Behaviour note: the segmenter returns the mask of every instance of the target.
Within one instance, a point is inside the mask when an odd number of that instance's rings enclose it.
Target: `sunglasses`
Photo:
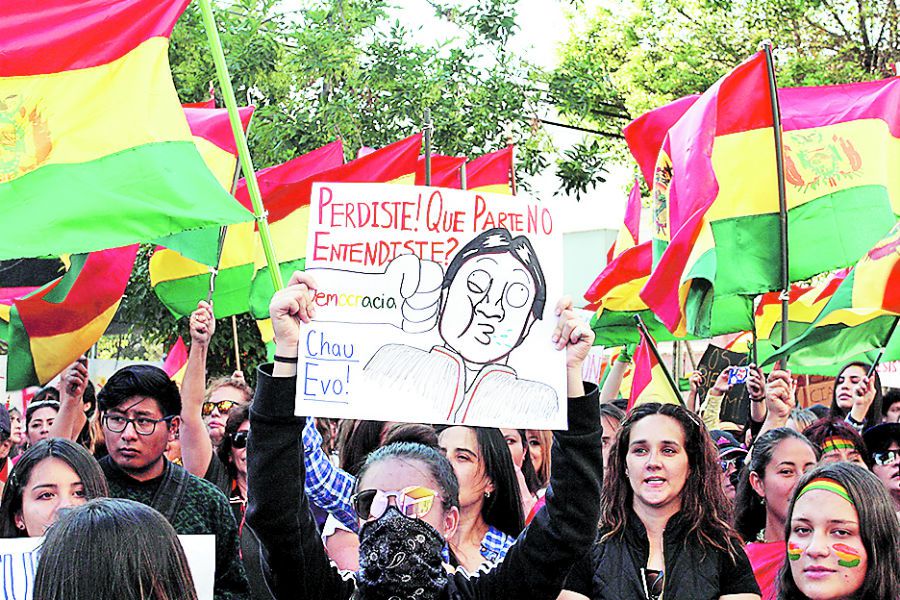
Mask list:
[[[900,459],[900,451],[896,450],[889,450],[891,451],[876,452],[871,455],[876,465],[884,466],[892,464]]]
[[[249,431],[246,430],[242,431],[238,431],[230,435],[232,447],[238,449],[242,449],[246,448],[247,444],[248,437]]]
[[[399,491],[385,491],[373,489],[362,490],[353,496],[351,501],[358,516],[365,521],[375,520],[381,517],[389,507],[391,497],[395,502],[397,507],[404,516],[411,518],[423,518],[429,513],[433,506],[435,498],[440,498],[439,494],[433,490],[420,486],[412,486]]]
[[[730,466],[734,466],[738,471],[742,468],[744,459],[741,457],[735,457],[728,459],[723,459],[719,461],[723,473],[728,471]]]
[[[202,406],[202,416],[210,416],[215,408],[222,415],[227,415],[232,408],[238,404],[234,401],[230,400],[224,400],[217,402],[204,402]]]

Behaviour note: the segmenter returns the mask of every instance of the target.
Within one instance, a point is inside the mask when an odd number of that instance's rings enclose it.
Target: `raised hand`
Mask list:
[[[89,378],[88,371],[88,361],[86,357],[82,355],[78,360],[71,365],[62,373],[60,383],[60,396],[61,404],[70,401],[82,402]]]
[[[765,379],[763,373],[754,363],[749,366],[749,374],[746,383],[747,390],[751,399],[759,399],[765,397]]]
[[[309,324],[315,315],[314,294],[317,287],[314,278],[305,272],[295,271],[292,275],[287,287],[275,293],[270,302],[270,315],[272,322],[278,355],[296,356],[299,340],[301,323]]]
[[[777,419],[781,422],[786,421],[789,416],[792,409],[796,407],[796,401],[794,395],[796,387],[789,371],[780,370],[776,369],[771,372],[768,377],[765,388],[766,400],[765,400],[769,415]]]
[[[727,367],[720,372],[709,392],[719,396],[724,396],[733,386],[728,380],[731,367]]]
[[[191,314],[189,323],[191,340],[193,345],[208,347],[215,330],[215,320],[211,304],[205,301],[200,301],[196,310]]]
[[[557,324],[552,336],[552,340],[558,350],[566,349],[566,364],[569,369],[580,368],[589,353],[594,341],[594,332],[586,323],[575,314],[571,297],[564,297],[557,304],[555,313],[558,317]]]

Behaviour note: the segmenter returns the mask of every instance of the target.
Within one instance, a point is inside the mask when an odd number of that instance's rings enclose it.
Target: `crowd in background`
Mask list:
[[[745,425],[719,421],[720,407],[730,388],[727,369],[715,381],[705,398],[698,398],[696,377],[684,405],[645,403],[626,411],[626,401],[617,397],[625,361],[613,365],[602,389],[580,378],[594,336],[564,299],[557,307],[558,323],[552,342],[567,357],[569,429],[561,432],[295,417],[294,412],[298,334],[314,316],[308,276],[298,273],[272,300],[271,314],[276,335],[275,363],[259,366],[255,392],[240,373],[207,382],[207,352],[215,327],[212,307],[203,301],[191,317],[190,355],[181,389],[160,369],[149,365],[125,366],[96,391],[83,358],[62,373],[58,386],[42,389],[22,412],[0,408],[0,537],[46,536],[35,582],[34,600],[99,598],[179,600],[196,598],[189,568],[175,534],[215,534],[215,599],[371,598],[766,599],[900,599],[900,391],[884,389],[868,363],[847,364],[836,378],[831,406],[798,407],[794,379],[780,368],[766,375],[753,365],[746,385],[751,402]]]

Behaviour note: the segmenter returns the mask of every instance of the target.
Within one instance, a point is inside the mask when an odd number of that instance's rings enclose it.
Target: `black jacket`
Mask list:
[[[304,492],[305,471],[300,437],[306,419],[293,416],[296,378],[272,378],[269,364],[260,368],[257,390],[250,414],[251,430],[248,449],[249,504],[245,524],[254,530],[262,545],[264,573],[277,600],[345,600],[352,596],[356,588],[352,574],[342,574],[328,561]],[[547,503],[511,549],[503,562],[489,572],[471,576],[461,571],[452,576],[442,596],[448,600],[489,599],[556,599],[571,565],[588,551],[598,522],[602,467],[599,392],[592,384],[586,397],[569,400],[569,431],[555,433],[555,446],[552,452],[552,496],[548,495]]]
[[[709,546],[701,546],[688,537],[686,524],[679,513],[671,518],[663,534],[665,575],[662,599],[718,600],[721,595],[744,593],[760,593],[748,559],[739,544],[735,545],[736,563],[726,553]],[[637,600],[646,598],[641,568],[646,566],[649,558],[649,540],[644,526],[635,513],[631,512],[627,527],[620,535],[604,542],[595,543],[588,554],[574,567],[564,588],[579,593],[595,600]]]

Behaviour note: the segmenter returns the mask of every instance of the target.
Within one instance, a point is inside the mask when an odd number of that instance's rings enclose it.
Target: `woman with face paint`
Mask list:
[[[636,406],[623,422],[611,451],[609,470],[604,481],[599,538],[590,551],[569,573],[562,599],[616,600],[621,599],[759,600],[759,590],[739,537],[730,525],[730,507],[720,483],[721,470],[716,449],[705,426],[695,414],[678,405],[650,403]]]
[[[804,473],[814,467],[818,460],[819,449],[800,433],[785,426],[764,432],[755,442],[746,467],[743,471],[738,486],[735,507],[735,527],[744,540],[749,542],[745,548],[761,591],[763,600],[774,600],[777,596],[777,579],[785,560],[786,544],[784,534],[789,502],[797,483]]]
[[[581,382],[581,369],[593,339],[592,331],[575,317],[569,301],[557,306],[559,322],[552,341],[558,350],[565,350],[569,391],[569,431],[557,432],[552,481],[553,495],[546,507],[496,568],[473,578],[463,569],[450,570],[443,560],[447,540],[452,539],[459,524],[459,484],[450,462],[438,451],[420,444],[395,443],[371,453],[359,475],[354,503],[360,523],[360,570],[341,574],[327,559],[304,492],[305,469],[300,437],[306,418],[293,416],[297,369],[296,360],[302,323],[309,323],[315,313],[312,295],[315,285],[309,274],[295,272],[288,287],[275,294],[269,307],[276,339],[275,364],[260,366],[257,392],[252,405],[248,460],[249,502],[246,522],[260,538],[267,580],[275,598],[331,600],[404,598],[429,599],[509,598],[556,599],[569,568],[589,548],[599,516],[602,469],[599,423],[599,393],[596,387]]]
[[[787,541],[787,564],[781,575],[779,599],[784,600],[837,600],[854,598],[869,600],[895,600],[900,597],[900,551],[900,525],[887,494],[878,479],[864,468],[850,463],[834,463],[820,466],[807,473],[799,482],[791,502],[785,534]]]

